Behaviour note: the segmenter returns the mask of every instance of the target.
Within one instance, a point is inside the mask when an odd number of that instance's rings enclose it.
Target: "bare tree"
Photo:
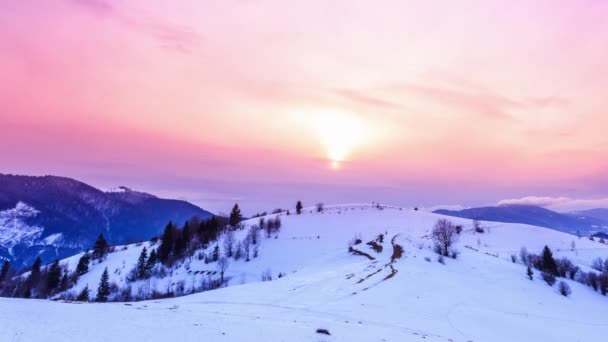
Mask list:
[[[450,221],[446,219],[440,219],[435,225],[432,232],[432,239],[440,248],[441,253],[446,256],[449,256],[449,251],[450,247],[454,244],[457,238],[456,228],[454,224]]]
[[[245,254],[245,261],[248,262],[250,261],[251,240],[251,236],[247,236],[244,240],[242,244],[243,246],[243,250]]]
[[[233,255],[233,250],[235,239],[234,233],[233,231],[229,231],[225,234],[224,239],[224,252],[227,257],[232,257]]]
[[[250,227],[249,236],[251,240],[251,244],[255,245],[257,244],[260,237],[260,226],[256,225],[253,225]]]
[[[218,272],[220,273],[220,281],[222,285],[224,282],[224,275],[229,266],[229,261],[227,257],[222,257],[218,260],[217,265]]]

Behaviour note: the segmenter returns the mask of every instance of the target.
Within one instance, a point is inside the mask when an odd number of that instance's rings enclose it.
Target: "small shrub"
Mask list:
[[[445,260],[443,256],[441,255],[440,255],[437,260],[439,263],[445,265]]]
[[[425,257],[424,260],[430,263],[431,262],[431,258],[429,257]]]
[[[483,227],[480,222],[481,221],[475,220],[473,222],[474,231],[477,233],[485,233],[484,227]]]
[[[458,250],[454,249],[453,249],[450,254],[450,257],[453,259],[457,259],[459,255],[460,254]]]
[[[555,276],[553,274],[545,272],[542,272],[541,275],[543,279],[549,286],[553,286],[555,284],[556,280]]]
[[[321,334],[331,336],[330,332],[326,329],[317,329],[316,332],[317,334]]]
[[[461,234],[463,230],[463,226],[461,225],[456,225],[456,232],[457,234]]]
[[[558,285],[558,290],[560,294],[566,297],[568,297],[572,292],[569,286],[566,282],[562,281],[560,281]]]
[[[381,253],[383,251],[383,247],[375,241],[370,241],[366,244],[370,246],[376,253]]]
[[[517,263],[517,257],[514,253],[513,255],[512,253],[511,258],[512,263]]]

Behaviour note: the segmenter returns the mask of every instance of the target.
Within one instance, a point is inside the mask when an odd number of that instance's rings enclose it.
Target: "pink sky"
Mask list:
[[[579,200],[600,200],[608,197],[608,1],[573,1],[390,1],[178,0],[0,0],[0,173],[53,174],[77,178],[102,188],[124,185],[162,195],[187,199],[213,211],[226,210],[233,201],[242,202],[246,213],[290,205],[299,198],[307,202],[381,201],[404,205],[428,205],[446,203],[474,205],[527,196],[566,197]],[[331,168],[331,146],[352,139],[338,168]],[[326,124],[335,113],[349,120]]]

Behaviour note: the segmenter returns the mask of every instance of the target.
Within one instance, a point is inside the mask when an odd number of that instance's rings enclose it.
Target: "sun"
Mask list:
[[[353,114],[337,112],[325,112],[316,115],[314,122],[314,128],[321,144],[324,148],[328,158],[332,163],[332,168],[338,168],[341,162],[346,161],[356,147],[365,143],[366,137],[363,123]]]

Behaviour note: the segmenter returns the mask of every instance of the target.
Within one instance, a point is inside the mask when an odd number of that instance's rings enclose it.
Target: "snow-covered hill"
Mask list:
[[[177,298],[131,303],[93,304],[74,304],[36,300],[0,299],[0,325],[11,341],[57,341],[76,340],[99,341],[132,340],[164,341],[176,337],[183,341],[491,341],[603,341],[608,332],[608,299],[589,287],[574,281],[562,279],[572,287],[572,295],[565,298],[536,275],[533,281],[528,280],[524,265],[511,261],[523,245],[531,252],[539,253],[546,244],[553,250],[556,257],[567,257],[588,272],[594,259],[608,257],[608,246],[548,229],[518,224],[487,223],[485,234],[476,233],[467,219],[450,218],[464,228],[456,245],[460,253],[457,259],[446,258],[442,265],[433,250],[429,234],[435,222],[443,216],[426,212],[390,207],[377,208],[367,205],[343,205],[327,208],[321,214],[306,208],[302,215],[281,215],[282,229],[276,236],[262,238],[258,259],[231,261],[225,276],[230,279],[226,288]],[[216,263],[207,264],[194,255],[165,277],[131,283],[132,294],[152,289],[177,291],[197,288],[206,280],[218,277]],[[127,286],[126,276],[135,265],[142,248],[154,248],[147,243],[119,248],[81,277],[73,292],[77,292],[86,286],[95,290],[104,269],[108,268],[111,281],[122,287]],[[79,255],[63,261],[71,270],[75,269]],[[393,258],[396,245],[403,246],[404,252],[400,258]],[[360,239],[363,243],[352,246],[358,253],[349,253],[349,242]],[[378,253],[367,243],[374,240],[383,250]],[[243,239],[249,229],[236,232],[236,241]],[[261,282],[262,274],[272,274],[273,281]],[[245,227],[257,224],[256,219],[244,222]],[[316,332],[325,328],[331,335]],[[203,254],[211,252],[212,245]]]

